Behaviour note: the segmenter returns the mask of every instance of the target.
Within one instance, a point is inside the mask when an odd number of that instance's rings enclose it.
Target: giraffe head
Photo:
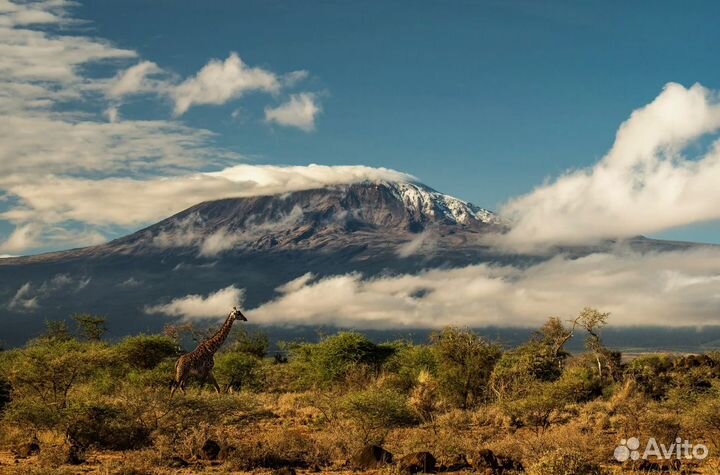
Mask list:
[[[247,321],[247,319],[243,314],[237,307],[233,307],[233,309],[230,314],[230,317],[234,320]]]

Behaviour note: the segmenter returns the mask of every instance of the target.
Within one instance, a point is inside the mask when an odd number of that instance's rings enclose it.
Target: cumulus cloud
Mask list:
[[[219,290],[206,296],[198,295],[194,294],[172,300],[170,303],[151,306],[145,309],[146,313],[154,314],[155,313],[175,317],[181,317],[187,319],[222,318],[227,315],[233,306],[240,306],[243,300],[244,291],[234,286],[230,286]]]
[[[265,109],[265,121],[275,123],[285,126],[296,127],[308,132],[315,130],[315,118],[322,111],[316,100],[316,96],[311,93],[291,94],[289,101],[274,108],[269,107]]]
[[[378,329],[403,327],[436,328],[447,325],[520,327],[537,326],[550,316],[571,317],[588,305],[612,312],[612,326],[645,325],[686,326],[720,325],[720,248],[704,248],[691,251],[654,254],[641,254],[628,251],[615,254],[594,254],[577,260],[560,256],[529,267],[477,265],[454,269],[435,269],[411,275],[388,276],[366,279],[357,273],[327,277],[319,280],[307,274],[279,288],[277,298],[246,313],[253,322],[264,324],[316,324]]]
[[[701,140],[720,129],[720,105],[717,94],[697,84],[689,88],[670,82],[653,102],[635,111],[619,128],[614,144],[608,154],[592,168],[572,171],[526,195],[511,200],[501,211],[514,220],[513,229],[501,239],[501,243],[516,249],[525,250],[549,245],[586,243],[603,238],[623,237],[654,232],[698,222],[720,219],[720,209],[715,205],[720,199],[720,143],[716,141],[699,158],[690,158],[682,152],[691,144],[701,145]]]
[[[258,67],[248,67],[236,53],[231,53],[225,61],[213,59],[193,77],[189,78],[176,87],[172,94],[175,104],[175,115],[182,115],[192,106],[196,104],[222,104],[251,91],[276,92],[280,90],[280,82],[276,74]]]
[[[163,71],[158,65],[150,61],[143,61],[117,74],[116,78],[111,82],[111,86],[108,90],[108,95],[115,98],[130,94],[134,94],[146,92],[155,91],[160,84],[149,81],[149,76]]]

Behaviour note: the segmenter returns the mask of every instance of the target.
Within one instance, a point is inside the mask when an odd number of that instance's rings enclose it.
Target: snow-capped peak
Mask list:
[[[421,213],[423,215],[437,219],[445,218],[460,224],[466,224],[473,219],[487,224],[499,223],[498,217],[489,210],[477,207],[465,201],[436,191],[422,184],[409,182],[395,181],[397,182],[384,182],[402,201],[408,211]]]

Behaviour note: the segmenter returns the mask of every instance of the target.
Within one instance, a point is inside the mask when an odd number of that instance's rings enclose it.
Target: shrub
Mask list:
[[[35,343],[23,349],[14,350],[4,355],[1,371],[3,375],[10,383],[17,398],[37,399],[39,403],[59,411],[67,406],[70,390],[77,385],[90,380],[93,375],[111,365],[113,358],[112,352],[104,344],[85,344],[72,340],[63,341],[55,340]]]
[[[2,413],[5,408],[9,403],[11,399],[11,387],[9,382],[5,378],[0,375],[0,413]]]
[[[269,339],[267,335],[261,332],[253,333],[248,332],[245,327],[236,327],[237,329],[233,331],[234,340],[229,347],[232,352],[244,353],[261,359],[268,355],[269,343]]]
[[[154,368],[166,358],[179,355],[179,348],[176,342],[172,338],[161,335],[140,335],[133,337],[128,337],[118,344],[115,349],[120,356],[123,362],[136,369],[146,370]]]
[[[3,420],[16,424],[19,426],[31,428],[35,430],[42,429],[50,429],[59,425],[64,421],[66,414],[65,409],[46,404],[36,398],[22,397],[17,397],[7,406],[3,416]]]
[[[645,395],[655,400],[660,400],[665,398],[669,389],[672,384],[672,376],[671,371],[673,367],[673,359],[668,355],[650,355],[640,357],[635,359],[629,363],[626,369],[626,376],[633,379],[636,383],[639,390]]]
[[[262,384],[261,377],[261,362],[258,358],[247,353],[229,352],[218,354],[215,360],[214,374],[217,378],[218,382],[224,390],[258,389]]]
[[[418,380],[410,395],[408,402],[409,406],[418,416],[424,422],[429,422],[433,420],[438,405],[437,390],[437,381],[427,372],[421,372],[418,376]]]
[[[561,376],[568,353],[564,351],[564,346],[573,334],[572,330],[567,330],[557,318],[550,318],[539,331],[535,333],[529,342],[503,354],[494,369],[490,381],[490,385],[498,398],[519,397],[526,385],[535,381],[545,382],[554,381]]]
[[[72,317],[76,323],[77,331],[82,338],[88,341],[100,341],[107,330],[105,325],[106,318],[89,314],[77,314]]]
[[[605,472],[598,465],[588,460],[582,453],[573,450],[562,449],[544,455],[528,469],[528,475],[601,475]]]
[[[558,391],[554,383],[544,382],[533,382],[528,385],[525,395],[521,398],[503,401],[501,405],[503,412],[509,417],[512,424],[519,427],[530,427],[536,430],[542,430],[546,429],[550,426],[553,415],[564,407],[566,402]]]
[[[383,370],[390,381],[388,385],[393,387],[402,392],[409,392],[416,384],[421,374],[432,375],[437,374],[437,363],[434,352],[429,347],[409,344],[400,343],[395,345],[395,350],[392,356],[389,357],[383,366]]]
[[[151,369],[143,370],[136,369],[126,373],[126,381],[139,387],[153,387],[165,389],[169,387],[175,375],[175,361],[171,359],[165,359]],[[117,380],[113,380],[109,383],[115,382],[117,384]],[[101,383],[101,381],[96,381],[96,383]],[[112,390],[117,392],[117,389]]]
[[[581,359],[577,364],[567,367],[558,381],[554,383],[554,391],[556,396],[567,402],[573,402],[577,403],[586,402],[603,395],[603,382],[599,378],[594,370]]]
[[[433,344],[432,348],[436,358],[438,379],[441,392],[451,404],[464,408],[482,401],[490,375],[496,363],[502,354],[502,350],[498,344],[491,343],[469,330],[465,330],[449,327],[432,336]]]
[[[150,445],[150,431],[142,424],[119,408],[102,404],[94,404],[80,409],[72,416],[67,431],[68,439],[79,446],[85,448],[93,447],[102,449],[119,450],[138,449]]]
[[[316,344],[301,344],[292,348],[293,362],[304,378],[310,385],[326,385],[344,380],[350,371],[360,366],[368,367],[374,373],[379,372],[380,367],[394,352],[394,348],[388,345],[377,345],[361,334],[354,332],[343,332],[327,338]]]
[[[364,443],[381,443],[387,433],[391,429],[413,423],[414,418],[405,398],[394,391],[385,389],[371,388],[366,390],[350,393],[344,397],[341,403],[341,411],[344,416],[355,422],[361,431]]]
[[[330,463],[330,452],[327,447],[322,447],[313,439],[306,434],[296,429],[267,429],[250,434],[238,441],[237,445],[230,455],[227,464],[234,470],[248,471],[265,468],[324,466]]]

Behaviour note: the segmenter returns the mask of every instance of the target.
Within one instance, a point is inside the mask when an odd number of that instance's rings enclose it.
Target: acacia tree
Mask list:
[[[49,427],[63,419],[68,413],[71,393],[77,385],[88,381],[99,371],[112,365],[114,360],[111,350],[102,344],[86,344],[73,340],[62,341],[52,340],[41,340],[22,349],[10,350],[4,355],[0,365],[0,375],[7,380],[12,389],[12,400],[7,408],[7,417],[19,423],[26,424],[36,427]]]
[[[463,408],[473,405],[481,399],[487,387],[489,379],[495,365],[502,355],[502,350],[500,345],[490,342],[467,329],[460,329],[453,327],[448,327],[432,336],[433,348],[437,360],[438,374],[440,388],[447,398]]]
[[[577,323],[574,323],[572,328],[566,328],[558,318],[552,317],[538,330],[528,342],[503,354],[494,369],[490,381],[490,386],[498,399],[518,397],[526,393],[532,385],[538,382],[551,382],[557,380],[563,372],[565,361],[569,355],[564,349],[565,345],[572,337]]]
[[[602,379],[602,361],[605,360],[610,367],[614,358],[613,358],[608,349],[603,346],[600,334],[601,329],[607,324],[607,320],[610,314],[609,312],[601,312],[596,309],[586,307],[581,312],[576,320],[588,333],[586,341],[586,348],[593,353],[596,361],[598,372],[598,376]],[[613,369],[609,368],[612,377]]]
[[[106,323],[106,319],[104,317],[87,314],[77,314],[72,317],[76,324],[78,334],[84,339],[88,341],[100,341],[107,330],[105,323]]]

